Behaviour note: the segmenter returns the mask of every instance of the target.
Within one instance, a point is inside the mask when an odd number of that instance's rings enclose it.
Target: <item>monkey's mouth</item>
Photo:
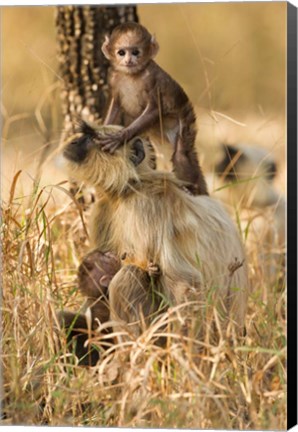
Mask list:
[[[139,65],[133,64],[129,64],[125,65],[122,65],[122,69],[128,71],[135,71],[139,70]]]
[[[126,69],[130,69],[131,70],[136,68],[138,66],[134,65],[124,65],[123,67]]]

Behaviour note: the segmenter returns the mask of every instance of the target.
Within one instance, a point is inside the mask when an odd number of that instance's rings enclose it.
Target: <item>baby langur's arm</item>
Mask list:
[[[113,134],[107,134],[99,140],[103,150],[112,153],[119,147],[131,139],[135,136],[142,133],[153,125],[157,123],[159,116],[159,108],[149,103],[141,115],[129,125],[129,126],[118,132]]]
[[[120,111],[120,105],[118,99],[114,97],[112,97],[110,102],[108,110],[103,124],[106,125],[110,125],[115,124],[116,119]]]

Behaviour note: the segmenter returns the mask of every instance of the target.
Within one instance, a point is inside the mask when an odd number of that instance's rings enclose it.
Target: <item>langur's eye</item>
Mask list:
[[[140,50],[139,49],[135,49],[133,50],[132,51],[132,55],[137,56],[140,54]]]
[[[119,50],[117,54],[122,57],[125,56],[125,50],[121,49],[122,50]]]

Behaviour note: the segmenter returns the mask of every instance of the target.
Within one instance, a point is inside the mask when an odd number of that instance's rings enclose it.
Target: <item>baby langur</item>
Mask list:
[[[115,28],[110,37],[107,36],[102,46],[102,50],[105,56],[110,62],[112,67],[110,72],[109,81],[111,93],[111,102],[104,123],[106,125],[115,123],[121,110],[128,118],[130,122],[128,126],[116,133],[103,137],[101,141],[103,150],[113,153],[117,148],[137,135],[147,132],[152,138],[157,137],[160,143],[163,137],[175,147],[172,159],[174,171],[177,177],[187,183],[187,187],[192,194],[208,195],[206,183],[198,161],[198,157],[195,149],[196,127],[196,119],[193,107],[181,86],[153,61],[158,51],[159,47],[154,37],[142,26],[136,23],[125,23]]]
[[[60,311],[57,315],[59,323],[67,332],[67,340],[70,351],[73,351],[79,359],[79,365],[95,365],[99,358],[99,351],[93,347],[89,347],[86,343],[89,338],[96,335],[95,331],[99,324],[103,324],[109,320],[110,311],[108,301],[108,286],[111,280],[120,268],[120,261],[116,256],[111,253],[103,253],[96,249],[87,254],[80,265],[78,271],[78,287],[81,292],[87,299],[84,308],[80,313],[76,313],[68,311]],[[88,307],[92,313],[89,322],[85,313]],[[111,345],[111,340],[104,340],[107,345]],[[108,334],[110,329],[105,329],[104,334]]]

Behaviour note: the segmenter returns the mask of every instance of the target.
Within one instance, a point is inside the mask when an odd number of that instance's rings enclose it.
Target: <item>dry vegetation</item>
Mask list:
[[[197,342],[190,335],[195,321],[190,318],[186,320],[183,311],[188,305],[172,309],[139,338],[123,345],[113,346],[103,353],[101,362],[94,368],[77,367],[75,356],[66,354],[64,336],[59,339],[54,330],[56,325],[55,310],[67,308],[76,310],[82,302],[76,288],[76,269],[81,258],[87,250],[88,241],[84,225],[87,214],[81,211],[76,202],[70,198],[66,184],[42,187],[32,181],[31,193],[21,197],[16,191],[23,173],[14,174],[8,201],[4,203],[2,212],[3,288],[2,318],[3,322],[3,367],[4,393],[3,406],[4,424],[23,424],[172,427],[188,428],[285,429],[285,349],[285,293],[283,268],[276,265],[273,279],[266,273],[264,263],[259,261],[261,245],[248,250],[252,289],[250,294],[247,321],[247,337],[240,343],[230,337],[226,338],[212,305],[212,289],[206,309],[206,326],[211,328],[211,319],[215,318],[218,334],[215,340],[208,330],[204,340]],[[154,346],[154,339],[163,331],[169,334],[166,348]],[[99,339],[95,342],[99,347],[106,341]]]
[[[14,173],[7,200],[3,202],[2,217],[3,286],[2,318],[3,322],[3,404],[4,424],[23,424],[182,427],[194,428],[285,429],[285,292],[283,266],[275,264],[273,276],[267,273],[265,263],[259,258],[277,253],[282,255],[283,250],[269,249],[260,241],[248,245],[248,260],[250,268],[252,290],[250,295],[247,322],[247,337],[242,344],[222,338],[220,324],[218,324],[219,338],[215,341],[207,334],[205,340],[197,342],[180,330],[174,336],[171,324],[167,330],[172,333],[165,348],[158,348],[153,343],[163,324],[178,318],[178,323],[185,329],[182,310],[172,310],[139,339],[124,346],[113,347],[104,353],[101,362],[97,367],[85,369],[77,366],[75,357],[65,355],[65,343],[60,344],[55,332],[55,310],[66,308],[76,310],[82,304],[75,283],[77,265],[89,246],[83,222],[87,217],[69,196],[67,184],[41,186],[33,181],[25,172]],[[211,295],[206,314],[208,326],[214,313]],[[249,237],[250,223],[248,218],[243,227],[243,238]],[[22,177],[26,184],[26,195],[21,193]],[[236,207],[233,211],[235,219],[242,217]]]
[[[232,216],[241,226],[243,238],[246,242],[251,284],[246,325],[248,335],[241,343],[235,339],[230,327],[227,339],[212,304],[212,287],[205,309],[207,331],[204,340],[196,341],[191,336],[195,320],[191,313],[186,320],[183,310],[189,309],[190,304],[171,309],[157,321],[137,340],[131,340],[124,345],[112,346],[103,353],[99,364],[92,368],[79,367],[74,356],[66,353],[64,335],[56,336],[55,310],[66,309],[77,310],[82,301],[76,287],[76,270],[81,259],[88,249],[88,238],[85,228],[88,215],[69,194],[65,177],[49,161],[40,171],[38,162],[48,137],[42,132],[51,126],[51,140],[59,134],[59,112],[57,108],[57,82],[49,84],[48,67],[39,84],[43,90],[33,89],[39,95],[32,101],[34,108],[28,106],[28,89],[19,92],[22,97],[10,104],[7,96],[2,105],[4,146],[4,189],[2,193],[2,332],[2,424],[151,427],[175,428],[248,429],[286,429],[286,343],[285,280],[283,264],[283,248],[266,244],[253,236],[251,222],[256,213],[245,215],[236,204],[231,210]],[[277,182],[280,190],[284,193],[284,113],[264,112],[260,106],[246,115],[233,113],[232,120],[222,116],[231,115],[227,110],[217,115],[209,109],[198,108],[203,167],[212,172],[214,163],[209,157],[220,141],[247,141],[267,147],[278,158],[280,170]],[[157,334],[168,333],[167,345],[162,348],[153,344]],[[277,256],[272,274],[261,258]],[[217,338],[212,337],[210,332],[212,319],[217,330]],[[99,339],[94,342],[100,350],[106,341]],[[144,24],[148,24],[145,13],[148,6],[143,6]],[[264,217],[272,216],[275,209],[269,209]],[[191,13],[186,17],[191,28]],[[205,8],[202,20],[207,22]],[[226,88],[225,98],[232,88]],[[38,57],[38,68],[43,65]],[[238,38],[231,36],[236,45]],[[234,92],[234,107],[237,100]]]

